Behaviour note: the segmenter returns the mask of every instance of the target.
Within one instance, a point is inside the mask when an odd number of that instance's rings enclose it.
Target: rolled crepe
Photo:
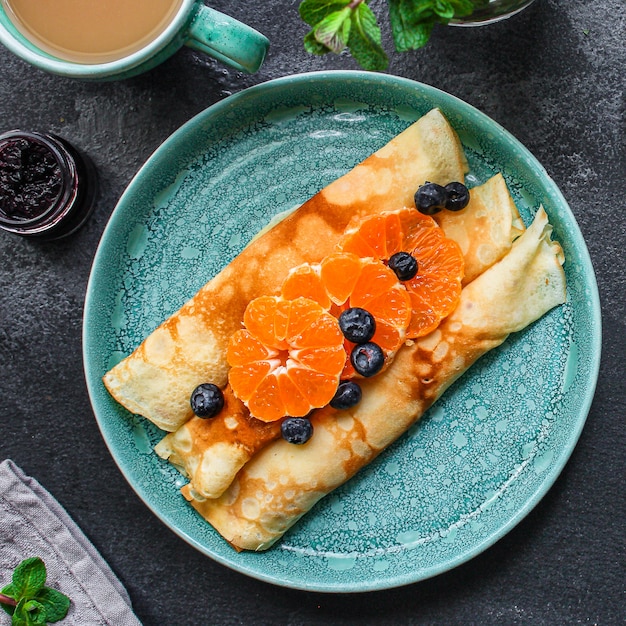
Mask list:
[[[250,417],[243,403],[237,402],[229,391],[229,398],[223,411],[211,420],[192,418],[173,433],[169,434],[154,448],[158,455],[176,465],[185,476],[189,477],[196,499],[219,497],[230,484],[237,473],[254,454],[280,435],[278,427],[271,430],[263,423]],[[459,243],[463,251],[465,264],[465,275],[474,278],[503,257],[511,248],[512,242],[523,232],[524,226],[502,176],[498,174],[482,185],[470,190],[470,202],[466,208],[456,213],[443,211],[436,216],[447,236]]]
[[[280,436],[280,421],[272,422],[264,422],[251,417],[247,408],[233,393],[228,385],[224,390],[224,409],[213,419],[204,419],[194,416],[176,431],[163,438],[155,448],[157,454],[171,463],[184,475],[190,479],[190,488],[196,499],[219,497],[231,483],[237,473],[252,457],[255,453]]]
[[[482,185],[474,188],[470,191],[470,204],[460,212],[443,211],[433,216],[447,236],[458,243],[464,256],[465,266],[463,285],[468,284],[505,255],[511,249],[511,243],[521,235],[525,227],[502,175],[498,173]]]
[[[240,328],[245,307],[255,296],[276,294],[289,269],[306,262],[318,262],[332,250],[351,218],[413,205],[414,191],[427,180],[443,184],[464,179],[467,164],[459,139],[440,111],[435,109],[410,126],[363,162],[325,188],[272,228],[256,239],[176,313],[150,334],[134,352],[104,375],[104,383],[113,397],[131,412],[142,415],[164,430],[175,431],[193,416],[188,402],[192,391],[199,383],[212,382],[221,387],[226,384],[228,367],[225,356],[230,336]]]
[[[183,493],[202,516],[236,549],[263,550],[268,548],[321,498],[349,479],[414,424],[441,394],[480,357],[503,342],[509,334],[521,330],[564,301],[566,296],[562,248],[549,238],[552,230],[544,210],[540,208],[530,228],[515,242],[507,255],[463,289],[459,306],[433,333],[400,350],[391,366],[379,376],[363,381],[363,400],[350,410],[337,411],[329,407],[316,411],[312,416],[314,435],[305,445],[297,446],[280,439],[268,445],[243,467],[227,491],[219,499],[195,501],[188,487],[183,487]]]

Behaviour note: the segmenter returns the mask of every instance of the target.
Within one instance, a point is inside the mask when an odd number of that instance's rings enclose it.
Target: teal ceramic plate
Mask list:
[[[520,521],[554,483],[577,442],[593,396],[600,358],[600,310],[594,274],[580,230],[562,195],[536,159],[512,136],[476,109],[434,88],[387,75],[352,72],[328,72],[278,79],[240,92],[202,112],[170,137],[145,164],[124,193],[103,235],[89,282],[84,319],[84,358],[89,391],[99,427],[120,469],[141,498],[166,525],[206,555],[238,571],[278,585],[331,592],[353,592],[388,588],[418,581],[453,568],[486,549]],[[236,553],[188,506],[179,493],[184,478],[150,451],[163,434],[145,420],[129,414],[109,397],[100,378],[242,249],[246,242],[275,215],[296,206],[370,154],[433,107],[440,107],[459,133],[470,163],[469,185],[479,184],[496,172],[502,171],[527,224],[540,204],[544,204],[567,255],[568,301],[479,361],[411,431],[343,487],[325,498],[276,545],[266,553]]]

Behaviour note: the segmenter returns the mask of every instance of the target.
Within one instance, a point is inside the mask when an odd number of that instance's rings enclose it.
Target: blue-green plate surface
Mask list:
[[[84,361],[91,400],[102,435],[121,470],[140,497],[165,524],[199,550],[226,566],[260,579],[293,588],[338,592],[384,589],[425,579],[461,564],[493,544],[525,516],[553,484],[578,441],[594,392],[600,357],[600,310],[594,273],[583,238],[566,201],[540,164],[515,138],[471,106],[434,88],[393,76],[358,72],[328,72],[283,78],[245,90],[207,109],[174,133],[145,164],[124,193],[102,237],[89,282],[84,319]],[[264,553],[236,553],[181,497],[182,476],[150,450],[164,434],[142,418],[131,415],[110,398],[100,378],[242,249],[246,242],[275,215],[296,206],[369,155],[434,106],[441,108],[461,137],[470,163],[469,185],[482,183],[495,172],[502,172],[527,224],[541,203],[546,209],[567,257],[568,301],[479,361],[414,428],[351,481],[325,498],[271,549]]]

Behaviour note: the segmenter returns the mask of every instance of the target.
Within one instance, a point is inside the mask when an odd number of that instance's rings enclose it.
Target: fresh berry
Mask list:
[[[447,196],[446,189],[442,186],[435,183],[426,182],[424,185],[420,186],[415,194],[415,203],[417,210],[426,215],[433,215],[439,212],[445,207]]]
[[[352,381],[341,381],[338,386],[336,394],[330,402],[330,407],[341,410],[347,409],[359,403],[361,399],[362,395],[361,387],[356,383]]]
[[[224,397],[222,391],[215,384],[209,383],[203,383],[194,389],[191,395],[190,402],[192,410],[196,416],[203,418],[211,418],[217,415],[224,407]]]
[[[300,445],[306,443],[311,437],[313,433],[313,427],[309,419],[305,417],[289,417],[284,420],[281,425],[281,436],[289,443]]]
[[[445,190],[447,194],[447,198],[445,204],[445,208],[451,211],[459,211],[465,208],[468,204],[470,199],[470,195],[467,188],[463,183],[457,182],[452,182],[445,186]]]
[[[407,252],[397,252],[391,256],[388,262],[389,268],[393,270],[400,281],[406,281],[415,277],[418,271],[418,263],[414,256]]]
[[[368,342],[374,335],[376,328],[376,323],[374,317],[367,311],[358,307],[352,307],[342,312],[338,319],[340,328],[345,338],[350,342],[360,344]]]
[[[354,347],[350,355],[351,363],[357,373],[365,377],[370,377],[378,373],[384,365],[384,353],[380,346],[372,342],[368,342]]]

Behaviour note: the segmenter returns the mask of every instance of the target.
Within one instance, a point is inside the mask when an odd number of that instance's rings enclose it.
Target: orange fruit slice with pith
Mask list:
[[[371,258],[363,258],[351,253],[335,253],[325,257],[319,264],[304,264],[291,270],[281,288],[282,297],[289,299],[301,295],[317,302],[325,309],[338,318],[343,311],[352,307],[357,307],[367,310],[376,320],[376,331],[371,340],[382,348],[385,356],[385,366],[389,364],[396,352],[406,340],[406,330],[411,318],[411,305],[409,295],[392,270],[379,260]],[[348,358],[341,378],[349,378],[357,375]],[[344,345],[347,354],[349,355],[354,345],[346,339]]]
[[[350,252],[362,257],[374,257],[387,262],[396,252],[407,252],[413,255],[419,264],[416,277],[403,282],[410,297],[412,313],[406,336],[409,340],[425,335],[436,329],[442,319],[451,313],[457,306],[461,292],[461,283],[464,271],[464,259],[458,244],[445,236],[444,232],[431,217],[424,215],[413,209],[403,209],[398,211],[381,213],[349,225],[337,248],[344,252]]]
[[[288,415],[296,417],[307,415],[312,409],[324,406],[334,397],[346,359],[342,334],[336,319],[317,302],[303,297],[288,299],[275,296],[263,296],[251,301],[245,311],[243,320],[245,328],[235,332],[231,338],[227,352],[227,360],[230,366],[229,382],[234,394],[246,405],[252,416],[263,421],[273,421]]]

